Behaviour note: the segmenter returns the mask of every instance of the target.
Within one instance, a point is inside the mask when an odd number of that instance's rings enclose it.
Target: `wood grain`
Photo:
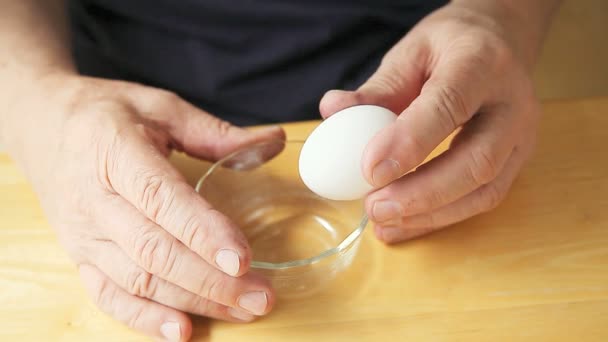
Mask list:
[[[271,316],[249,325],[236,325],[197,319],[195,341],[375,341],[380,339],[445,341],[494,340],[602,341],[608,339],[608,158],[607,152],[608,102],[607,98],[554,102],[545,105],[538,152],[519,178],[507,199],[497,210],[464,222],[444,231],[395,247],[387,247],[376,241],[370,230],[366,231],[360,252],[352,268],[324,292],[304,300],[280,302]],[[147,339],[98,312],[85,296],[74,268],[60,247],[42,214],[32,191],[8,157],[0,154],[0,296],[1,341],[142,341]],[[198,176],[204,164],[179,155],[172,160],[192,181]],[[285,124],[290,138],[304,138],[316,122]]]
[[[608,31],[608,1],[602,0],[564,0],[556,16],[548,35],[534,74],[534,79],[537,91],[541,99],[569,99],[596,96],[608,96],[608,47],[606,35]]]

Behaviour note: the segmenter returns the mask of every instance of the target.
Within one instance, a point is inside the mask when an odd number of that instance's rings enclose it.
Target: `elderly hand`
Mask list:
[[[10,111],[21,114],[23,126],[22,135],[12,152],[31,180],[50,221],[71,258],[78,264],[82,279],[94,301],[104,311],[132,327],[153,336],[175,341],[188,340],[191,333],[191,322],[185,312],[236,322],[246,322],[269,312],[274,302],[273,290],[265,279],[247,272],[251,258],[251,252],[241,231],[226,217],[214,209],[190,187],[166,159],[172,147],[183,150],[192,156],[214,160],[243,145],[270,138],[284,138],[284,132],[278,127],[252,132],[232,126],[192,106],[169,92],[130,83],[72,76],[45,77],[43,91],[28,93],[15,101]],[[45,114],[32,116],[27,113]]]
[[[535,145],[536,130],[540,112],[530,78],[530,45],[523,43],[518,31],[507,25],[515,21],[500,19],[509,12],[498,7],[488,11],[452,3],[427,17],[387,53],[376,73],[356,91],[330,90],[319,104],[322,115],[326,117],[345,107],[360,104],[373,104],[386,107],[399,114],[397,121],[377,134],[368,145],[363,157],[362,168],[365,177],[377,189],[366,197],[366,211],[375,225],[376,237],[390,243],[406,240],[434,231],[496,207],[504,197]],[[448,151],[419,167],[432,150],[453,132],[458,132]]]

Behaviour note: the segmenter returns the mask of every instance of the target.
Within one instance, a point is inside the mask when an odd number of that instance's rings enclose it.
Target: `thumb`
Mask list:
[[[281,127],[274,126],[251,130],[235,126],[208,113],[194,106],[173,93],[161,89],[139,86],[141,87],[130,87],[126,95],[141,116],[167,131],[175,148],[183,151],[192,156],[209,160],[217,160],[242,147],[264,141],[276,139],[285,141],[285,133]],[[266,151],[265,156],[269,158],[280,151]]]
[[[176,143],[178,148],[193,156],[213,160],[217,160],[242,147],[253,144],[274,139],[285,140],[285,133],[280,126],[273,126],[252,130],[242,128],[233,125],[210,114],[205,112],[182,100],[180,100],[177,106],[179,112],[176,119],[173,123],[169,132]],[[265,151],[272,155],[265,156],[270,157],[280,151]]]
[[[356,91],[330,90],[324,95],[320,102],[319,109],[322,117],[326,118],[343,109],[357,105],[375,105],[387,108],[396,113],[402,112],[418,95],[424,82],[428,49],[423,44],[409,43],[405,38],[386,54],[376,72],[363,84]]]

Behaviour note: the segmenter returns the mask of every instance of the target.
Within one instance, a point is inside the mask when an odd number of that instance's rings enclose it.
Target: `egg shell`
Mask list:
[[[303,145],[299,160],[299,170],[301,179],[308,188],[319,196],[333,200],[354,200],[364,197],[373,187],[364,179],[361,162],[365,148],[370,140],[382,129],[396,120],[397,115],[385,108],[371,105],[360,105],[347,108],[336,113],[325,120],[312,132]]]

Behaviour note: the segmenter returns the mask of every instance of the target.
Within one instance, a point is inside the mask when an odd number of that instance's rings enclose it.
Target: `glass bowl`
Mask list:
[[[232,219],[243,231],[248,240],[253,252],[252,270],[269,278],[279,297],[298,297],[311,294],[321,289],[351,265],[359,247],[360,239],[368,220],[364,212],[362,200],[350,201],[332,201],[316,195],[306,187],[299,176],[298,163],[303,141],[271,140],[242,148],[213,164],[197,183],[196,191],[218,210]]]

